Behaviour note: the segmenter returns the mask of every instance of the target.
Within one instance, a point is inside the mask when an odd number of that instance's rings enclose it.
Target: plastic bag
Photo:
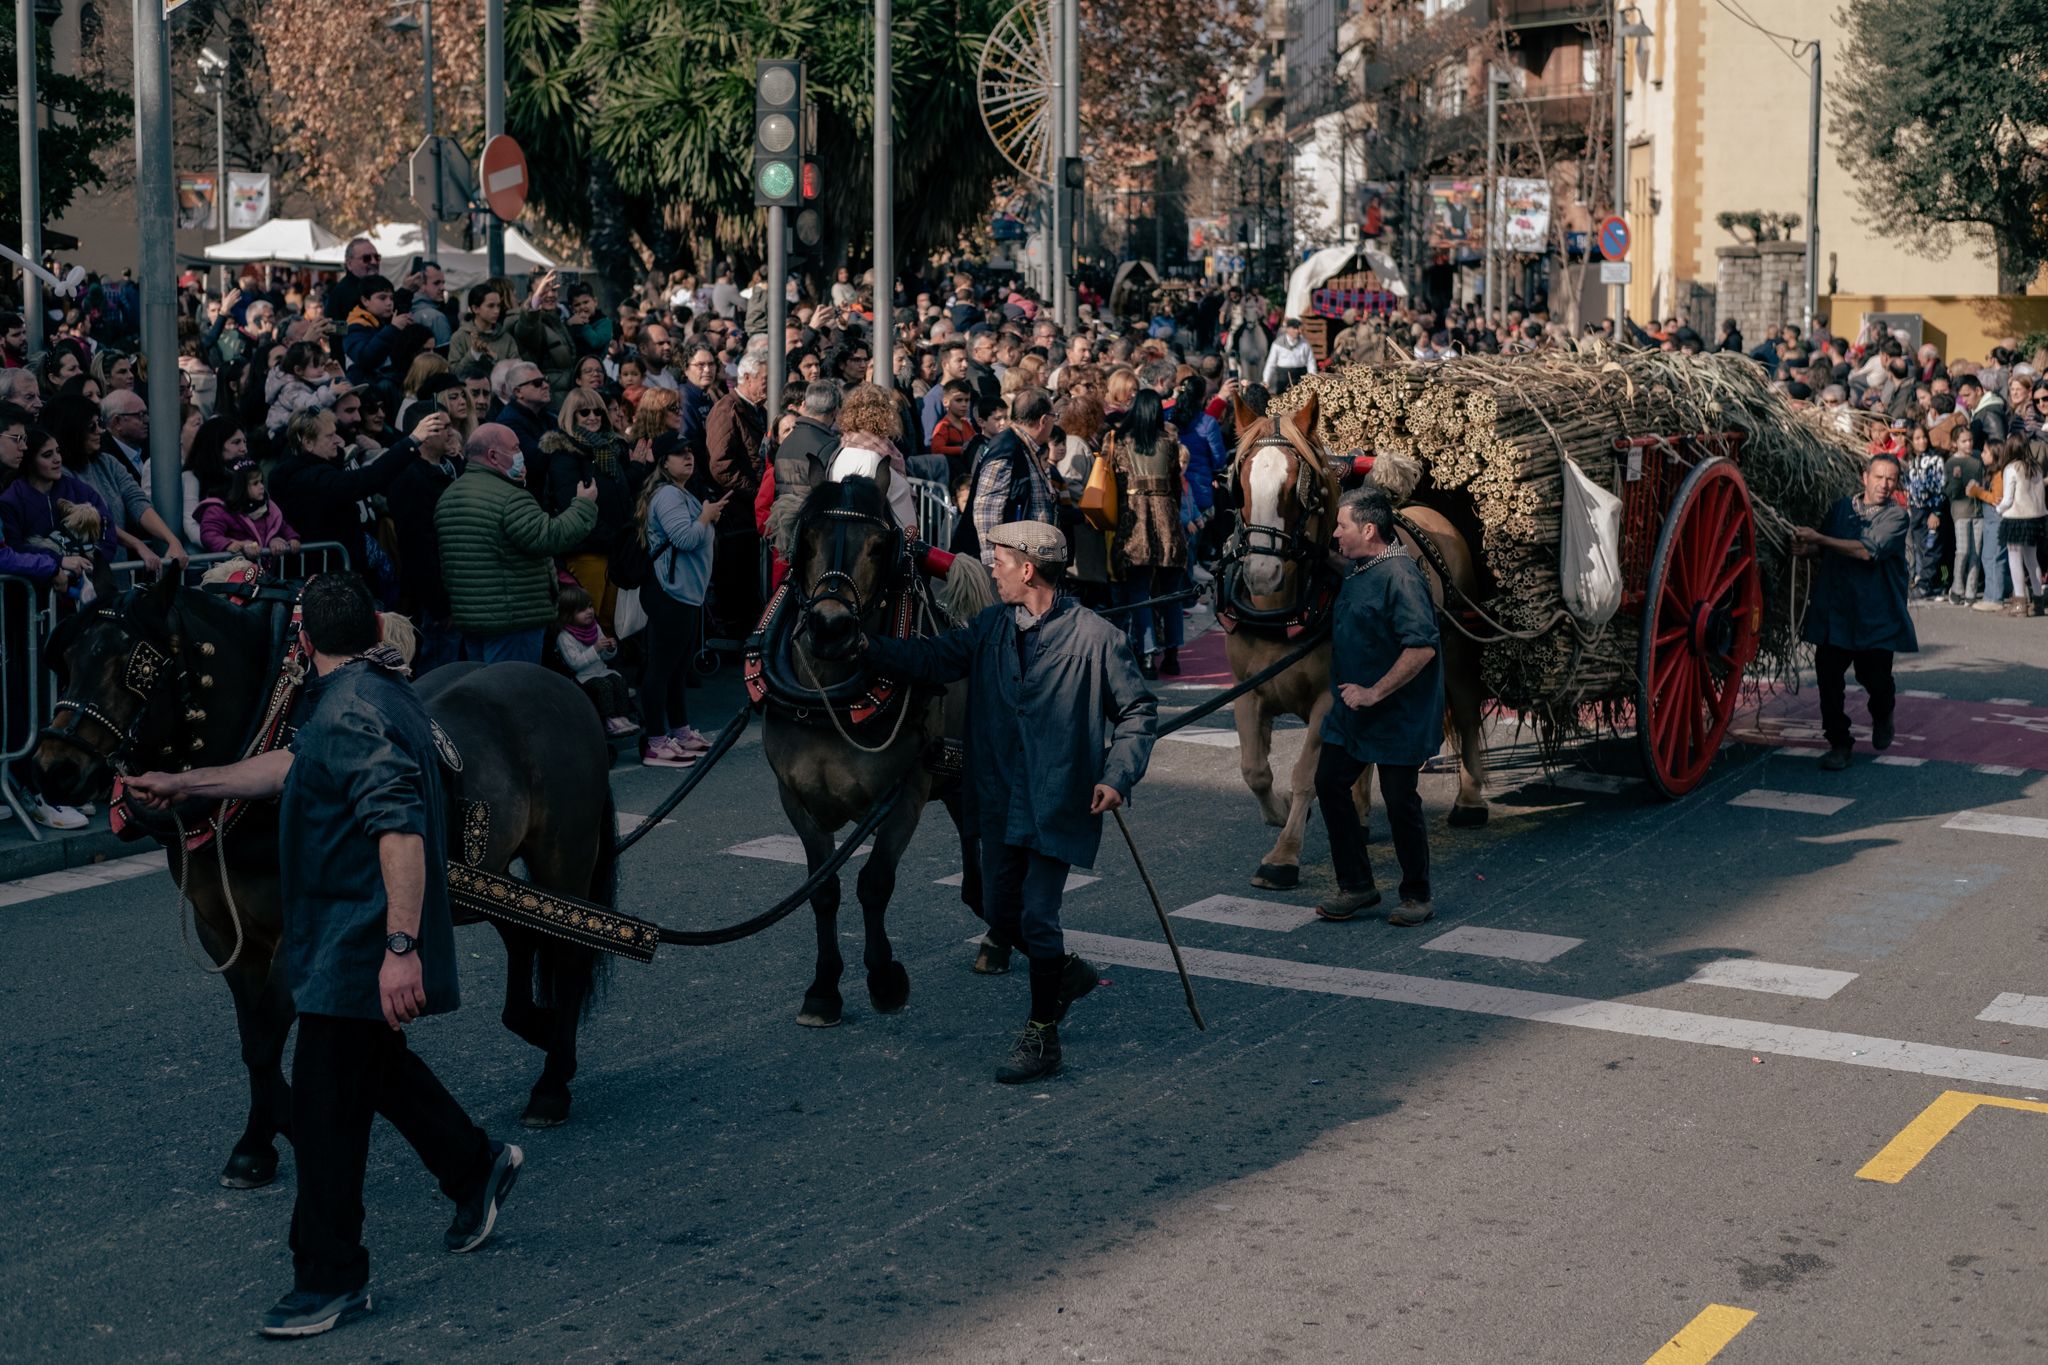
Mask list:
[[[614,638],[625,639],[638,632],[647,625],[648,619],[641,601],[642,588],[622,589],[617,595],[614,607]],[[658,585],[652,590],[661,591]]]
[[[1594,483],[1574,462],[1566,458],[1564,465],[1564,489],[1560,560],[1560,575],[1565,606],[1577,619],[1589,625],[1602,625],[1614,616],[1622,601],[1622,581],[1620,562],[1623,501]]]

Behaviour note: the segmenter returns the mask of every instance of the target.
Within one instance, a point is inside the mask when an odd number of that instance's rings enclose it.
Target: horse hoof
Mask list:
[[[234,1153],[220,1176],[220,1185],[233,1189],[254,1189],[263,1187],[273,1182],[276,1176],[278,1157],[273,1148],[252,1154]]]
[[[567,1092],[533,1093],[520,1119],[521,1126],[530,1129],[541,1129],[559,1126],[568,1121],[571,1098]]]
[[[1449,826],[1455,828],[1483,827],[1488,821],[1489,807],[1483,805],[1477,806],[1454,805],[1449,812],[1448,819]]]
[[[1280,865],[1261,863],[1252,881],[1252,885],[1258,888],[1284,890],[1297,888],[1299,880],[1299,865]]]
[[[892,961],[880,973],[870,973],[868,980],[868,989],[872,1006],[880,1013],[893,1013],[904,1009],[910,995],[910,985],[906,970],[901,963]]]
[[[836,998],[829,999],[806,997],[804,1004],[797,1017],[800,1026],[819,1029],[837,1027],[842,1021],[843,1002]]]

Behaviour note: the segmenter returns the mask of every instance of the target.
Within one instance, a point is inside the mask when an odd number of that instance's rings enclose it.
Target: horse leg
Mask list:
[[[538,1037],[528,1039],[546,1053],[542,1071],[533,1087],[520,1122],[528,1128],[552,1127],[567,1121],[571,1102],[570,1084],[577,1070],[577,1035],[583,1012],[594,986],[600,956],[595,950],[521,931],[521,936],[530,940],[527,952],[536,970],[527,983],[540,986],[541,998],[532,1000],[530,1019]],[[530,844],[521,851],[533,883],[539,887],[577,896],[589,895],[596,847],[572,837],[572,831],[559,831],[540,848]]]
[[[1490,811],[1484,793],[1486,774],[1486,758],[1483,734],[1483,706],[1476,646],[1461,640],[1458,648],[1446,648],[1447,682],[1449,686],[1449,709],[1459,763],[1458,792],[1447,821],[1453,827],[1476,827],[1485,825]]]
[[[1315,800],[1314,777],[1322,746],[1321,723],[1331,704],[1328,692],[1320,696],[1311,708],[1301,751],[1290,771],[1286,821],[1274,845],[1262,861],[1253,879],[1253,886],[1269,889],[1292,889],[1299,885],[1299,865],[1308,817]]]
[[[531,1046],[544,1050],[548,1044],[547,1020],[533,999],[533,980],[538,939],[535,935],[495,920],[491,920],[504,944],[507,957],[506,991],[501,1020],[506,1028]]]
[[[295,1016],[280,946],[268,954],[255,950],[259,945],[247,944],[243,956],[227,974],[236,1012],[242,1057],[250,1077],[251,1104],[244,1131],[235,1144],[219,1179],[225,1188],[257,1189],[274,1181],[279,1159],[272,1139],[281,1134],[290,1138],[290,1091],[282,1069],[282,1053]]]
[[[856,880],[856,893],[862,905],[865,937],[864,956],[870,1002],[879,1013],[892,1013],[903,1009],[909,997],[910,985],[905,967],[893,957],[892,946],[886,934],[886,913],[896,881],[898,864],[919,822],[925,802],[921,792],[905,791],[876,833],[874,846]]]
[[[1274,795],[1270,761],[1272,717],[1255,693],[1246,693],[1233,702],[1233,715],[1239,740],[1240,769],[1244,780],[1259,804],[1266,824],[1277,827],[1286,824],[1288,813]]]
[[[796,1022],[805,1027],[824,1028],[837,1026],[842,1020],[843,1000],[838,987],[845,968],[838,943],[836,925],[842,892],[837,876],[825,880],[812,895],[817,941],[817,961],[813,980],[806,990]],[[823,828],[785,787],[781,795],[783,808],[805,849],[808,873],[814,874],[831,856],[836,846],[831,832]]]

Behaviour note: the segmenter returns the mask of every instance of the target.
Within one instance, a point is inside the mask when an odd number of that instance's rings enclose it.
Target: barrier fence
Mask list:
[[[942,549],[950,546],[959,516],[949,488],[942,482],[912,477],[908,480],[913,494],[920,536],[926,544]]]
[[[34,800],[16,770],[37,744],[38,732],[49,723],[56,696],[55,682],[42,652],[42,643],[57,622],[82,607],[80,601],[45,584],[17,575],[0,575],[0,693],[4,693],[4,732],[0,732],[0,795],[34,840],[45,836],[29,812]],[[295,552],[261,556],[261,568],[280,577],[303,579],[333,568],[349,568],[351,561],[345,546],[320,541]],[[136,559],[110,565],[115,595],[154,577],[146,564]],[[212,566],[246,556],[222,553],[191,556],[181,574],[187,586],[197,586]]]

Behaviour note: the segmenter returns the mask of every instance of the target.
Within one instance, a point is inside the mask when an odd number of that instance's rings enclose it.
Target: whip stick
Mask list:
[[[1187,1007],[1197,1029],[1206,1032],[1206,1024],[1200,1011],[1169,920],[1120,808],[1112,811],[1117,823],[1153,905],[1184,990]]]

